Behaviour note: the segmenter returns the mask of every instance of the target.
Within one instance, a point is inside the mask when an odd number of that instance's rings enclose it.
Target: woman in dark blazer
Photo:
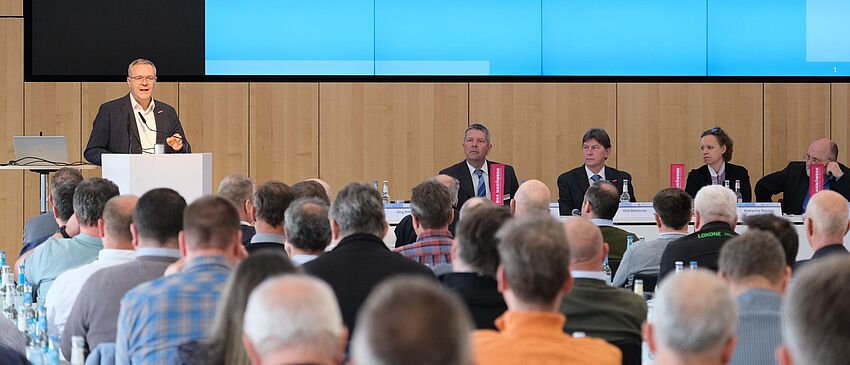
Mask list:
[[[733,147],[733,141],[719,126],[702,132],[700,146],[705,165],[690,171],[688,175],[685,191],[693,198],[702,186],[717,184],[724,184],[725,179],[729,181],[731,189],[735,189],[735,181],[740,181],[740,190],[743,202],[752,202],[752,190],[747,169],[742,166],[729,163],[732,159]]]

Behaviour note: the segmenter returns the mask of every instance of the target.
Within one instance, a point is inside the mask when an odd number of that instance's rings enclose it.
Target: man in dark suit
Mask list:
[[[584,195],[591,183],[600,180],[607,180],[617,186],[618,196],[622,194],[624,181],[628,179],[628,188],[631,203],[636,201],[636,195],[632,183],[632,177],[628,172],[622,171],[606,166],[605,163],[610,153],[612,147],[609,135],[603,128],[592,128],[587,130],[582,139],[584,161],[583,165],[561,174],[557,180],[559,192],[559,210],[561,216],[572,215],[573,209],[580,209],[584,199]]]
[[[846,255],[850,254],[843,244],[844,238],[850,228],[848,221],[848,202],[844,197],[834,191],[821,191],[813,196],[810,200],[804,222],[807,239],[814,252],[811,259],[798,261],[794,268],[795,272],[805,265],[817,265],[816,262],[828,256],[835,255]]]
[[[809,167],[812,163],[825,165],[824,189],[834,191],[840,194],[846,199],[850,199],[850,180],[841,178],[850,171],[848,167],[836,161],[838,154],[838,145],[826,138],[814,141],[809,147],[804,161],[794,161],[789,163],[785,169],[767,175],[758,181],[755,187],[756,202],[771,202],[773,195],[783,193],[782,206],[783,213],[799,215],[806,211],[806,206],[809,200]]]
[[[156,80],[156,68],[150,60],[138,59],[129,64],[127,81],[131,94],[101,105],[94,121],[89,141],[84,153],[86,160],[96,165],[102,165],[101,155],[105,153],[154,153],[154,144],[166,144],[165,153],[191,152],[190,146],[186,138],[181,124],[173,107],[160,101],[153,101],[152,94]]]
[[[388,229],[385,219],[383,206],[379,192],[368,185],[350,183],[339,192],[329,211],[333,240],[340,240],[336,247],[302,266],[306,272],[326,281],[334,289],[346,325],[353,333],[357,313],[372,289],[385,279],[399,274],[409,274],[427,277],[436,280],[431,270],[425,266],[389,250],[382,241]]]
[[[448,168],[443,169],[438,173],[451,176],[457,179],[460,184],[457,206],[462,206],[467,199],[474,197],[486,197],[492,200],[490,181],[491,165],[500,163],[486,160],[487,155],[492,147],[489,130],[483,124],[472,124],[465,130],[463,148],[466,159]],[[504,205],[508,205],[518,189],[519,184],[513,167],[505,163],[504,200]]]

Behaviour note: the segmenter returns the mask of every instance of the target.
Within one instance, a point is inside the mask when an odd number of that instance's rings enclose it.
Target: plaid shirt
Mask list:
[[[411,244],[396,248],[394,251],[429,267],[433,267],[439,264],[451,262],[451,251],[453,236],[449,231],[423,231],[418,237],[417,241]]]
[[[158,364],[169,363],[177,357],[178,346],[186,342],[204,339],[208,328],[213,321],[218,300],[231,268],[222,256],[203,256],[195,258],[188,262],[181,272],[141,284],[128,292],[121,301],[116,340],[116,364]]]

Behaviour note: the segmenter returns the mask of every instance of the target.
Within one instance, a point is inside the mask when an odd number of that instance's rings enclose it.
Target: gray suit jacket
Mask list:
[[[49,211],[33,217],[26,222],[24,228],[23,242],[26,243],[31,242],[39,238],[56,233],[59,228],[58,224],[57,224],[52,212]]]
[[[140,284],[163,276],[167,266],[175,262],[176,258],[157,256],[139,256],[132,262],[102,269],[94,273],[83,286],[68,318],[61,339],[61,348],[65,358],[70,358],[72,345],[71,336],[84,336],[86,344],[86,352],[93,350],[98,344],[106,342],[115,342],[120,305],[120,301],[129,290]]]

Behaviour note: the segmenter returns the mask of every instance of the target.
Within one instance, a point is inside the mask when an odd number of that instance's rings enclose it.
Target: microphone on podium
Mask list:
[[[571,215],[576,216],[581,216],[581,211],[580,213],[579,209],[574,209],[571,211]]]
[[[180,140],[185,142],[185,139],[181,136],[174,136],[172,132],[171,134],[166,133],[156,130],[152,129],[147,123],[141,112],[138,112],[138,114],[145,127],[149,130],[167,137],[172,137],[180,139]]]

